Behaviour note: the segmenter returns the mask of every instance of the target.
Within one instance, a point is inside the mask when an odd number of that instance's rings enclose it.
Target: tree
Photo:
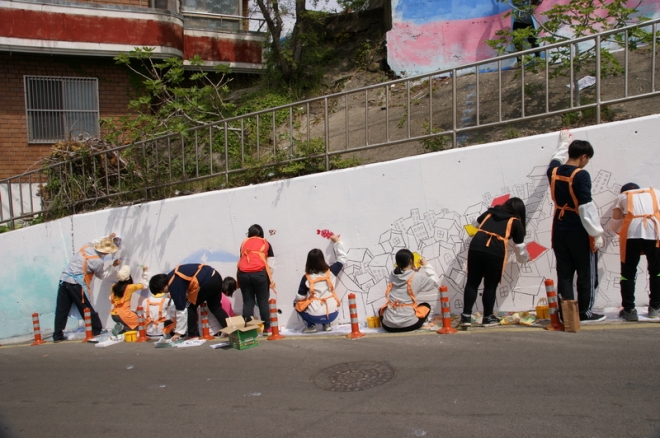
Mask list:
[[[539,15],[535,15],[535,7],[526,1],[514,5],[505,0],[497,0],[511,4],[514,10],[534,15],[539,27],[513,30],[502,29],[495,33],[499,38],[485,41],[500,54],[505,54],[510,46],[521,47],[531,37],[536,37],[541,46],[565,41],[623,27],[647,20],[638,16],[638,8],[642,0],[629,7],[630,0],[571,0],[565,4],[556,3],[548,10]],[[572,62],[574,74],[574,88],[577,102],[579,103],[578,73],[585,71],[592,75],[596,75],[596,48],[594,43],[586,43],[567,45],[549,52],[550,77],[569,76]],[[650,43],[652,36],[650,32],[637,28],[628,33],[627,40],[624,33],[614,33],[601,40],[601,62],[601,78],[622,73],[624,69],[608,48],[608,42],[635,51],[640,43]],[[537,63],[530,55],[521,61],[533,71],[544,67],[546,63]],[[511,16],[511,11],[504,16]]]
[[[129,102],[130,115],[121,117],[119,126],[109,119],[102,120],[106,134],[105,138],[116,144],[132,142],[177,132],[182,133],[192,127],[222,120],[234,107],[224,102],[223,98],[229,91],[227,84],[231,81],[226,75],[230,72],[226,66],[217,66],[214,72],[202,71],[202,59],[198,55],[189,60],[191,65],[197,69],[191,72],[185,70],[181,59],[174,57],[160,60],[152,58],[154,49],[148,48],[136,48],[128,54],[118,55],[115,59],[117,63],[128,67],[137,79],[137,96]]]

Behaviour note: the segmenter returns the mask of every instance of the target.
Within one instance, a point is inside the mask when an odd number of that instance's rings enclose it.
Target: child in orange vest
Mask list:
[[[614,204],[612,219],[609,224],[609,228],[613,231],[619,233],[621,268],[620,288],[622,299],[622,309],[619,316],[628,321],[638,321],[638,316],[635,307],[635,284],[638,264],[642,254],[646,256],[649,275],[649,283],[650,293],[648,311],[648,318],[660,318],[660,213],[658,202],[660,191],[651,187],[642,189],[636,183],[627,183],[621,187],[621,193]]]
[[[174,306],[171,298],[168,293],[161,292],[157,294],[151,293],[149,297],[142,303],[145,313],[145,323],[147,336],[152,337],[160,337],[169,332],[174,328],[173,321],[175,321],[174,312]]]
[[[331,331],[331,323],[337,318],[340,301],[335,292],[336,277],[342,269],[344,264],[347,260],[347,254],[338,236],[333,234],[329,238],[334,243],[333,247],[337,261],[328,267],[321,249],[313,249],[308,253],[304,275],[301,280],[294,304],[295,309],[307,326],[301,332],[306,333],[317,333],[316,325],[321,324],[324,331]]]
[[[112,331],[114,336],[128,330],[134,330],[138,324],[138,318],[136,313],[131,310],[131,299],[133,292],[148,288],[147,275],[147,266],[143,267],[142,279],[141,283],[134,284],[131,275],[131,271],[129,265],[124,265],[118,272],[117,276],[118,282],[112,285],[111,289],[110,300],[112,304],[111,317],[116,324]]]
[[[525,232],[526,209],[523,201],[519,198],[515,197],[509,199],[502,205],[490,208],[477,219],[479,229],[470,243],[467,261],[467,279],[464,292],[464,307],[459,324],[464,327],[471,326],[471,315],[473,306],[476,301],[480,284],[483,279],[484,285],[482,298],[483,306],[482,326],[493,326],[499,324],[499,319],[493,314],[496,297],[496,288],[501,279],[508,256],[508,241],[510,237],[513,241],[515,254],[519,263],[525,263],[529,258],[524,242]]]
[[[427,302],[417,303],[417,297],[423,293],[436,293],[440,284],[440,280],[434,269],[423,257],[420,261],[420,267],[416,269],[413,254],[409,249],[401,249],[395,254],[396,268],[390,273],[388,286],[385,293],[386,303],[380,310],[381,327],[388,332],[404,332],[417,330],[423,325],[431,309]]]

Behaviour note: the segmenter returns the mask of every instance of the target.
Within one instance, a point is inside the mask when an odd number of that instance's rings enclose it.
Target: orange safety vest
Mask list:
[[[658,201],[654,190],[651,186],[649,189],[643,189],[626,192],[627,196],[627,210],[622,227],[619,234],[620,246],[620,251],[621,263],[625,262],[627,235],[629,227],[633,219],[638,218],[643,218],[643,225],[645,229],[648,228],[648,220],[650,219],[652,222],[656,232],[656,247],[660,247],[660,211],[658,207]],[[635,215],[633,212],[633,194],[642,194],[647,192],[651,195],[653,203],[653,213],[649,214]]]
[[[246,257],[248,261],[251,254],[256,253],[262,260],[265,266],[271,288],[273,283],[270,268],[267,262],[267,258],[266,247],[267,243],[266,239],[257,236],[253,236],[246,239],[241,243],[241,252],[239,260],[237,264],[237,271],[241,258]],[[260,249],[256,251],[249,249],[243,249],[246,242],[251,239],[262,239],[263,243]],[[238,273],[236,279],[237,284],[237,288],[241,288],[238,279]]]
[[[330,270],[327,270],[324,276],[313,279],[307,273],[305,276],[310,285],[309,288],[309,297],[305,299],[296,302],[295,307],[297,311],[302,312],[315,300],[321,301],[326,307],[326,317],[329,317],[329,311],[327,303],[327,299],[334,298],[339,307],[341,303],[337,296],[330,276]],[[315,296],[314,286],[315,282],[326,281],[328,287],[332,294],[332,297],[320,298]]]
[[[194,275],[190,277],[183,274],[178,271],[178,266],[176,267],[173,275],[168,283],[168,287],[173,281],[176,275],[189,283],[186,293],[187,300],[192,304],[196,304],[198,294],[200,287],[197,277],[198,274],[205,265],[201,263]]]
[[[504,259],[502,269],[502,274],[503,274],[507,263],[508,255],[508,240],[510,237],[512,226],[514,220],[519,220],[518,218],[512,217],[508,220],[506,229],[504,237],[498,234],[481,229],[486,222],[492,215],[488,214],[481,223],[477,232],[481,232],[486,234],[490,236],[486,244],[486,247],[490,247],[489,246],[493,237],[503,242],[504,248]]]
[[[88,255],[84,250],[88,248],[93,246],[89,245],[86,245],[79,250],[80,254],[84,257],[83,264],[83,276],[87,289],[91,301],[91,282],[94,276],[94,272],[87,272],[87,261],[90,259],[100,259],[100,256],[96,255]],[[82,297],[80,302],[84,303],[84,300],[85,292],[83,289],[81,292]]]
[[[571,211],[579,215],[579,203],[573,189],[573,181],[576,174],[583,169],[581,168],[576,168],[569,177],[558,175],[557,174],[558,167],[555,167],[552,172],[550,186],[552,200],[555,206],[553,214],[553,219],[558,209],[561,210],[557,219],[562,221],[565,211]],[[556,181],[568,182],[569,191],[574,207],[570,207],[567,203],[560,207],[557,204],[555,196],[555,185]],[[593,252],[597,251],[594,246],[594,238],[589,235],[589,241]],[[552,232],[554,232],[554,219],[553,224]]]
[[[156,318],[152,318],[150,309],[151,303],[150,299],[148,297],[144,302],[144,308],[146,309],[145,314],[144,322],[146,327],[147,325],[152,324],[156,326],[161,323],[165,322],[167,319],[163,314],[163,310],[164,304],[166,300],[164,298],[160,300],[160,303],[158,303],[158,315]]]
[[[407,281],[407,290],[409,295],[413,302],[411,303],[403,303],[399,301],[392,301],[390,298],[390,292],[394,284],[389,283],[385,292],[386,304],[381,307],[379,314],[382,316],[386,308],[412,307],[415,311],[415,315],[419,318],[425,318],[431,310],[425,306],[418,306],[417,301],[413,292],[412,287],[412,281],[415,275],[414,272]]]

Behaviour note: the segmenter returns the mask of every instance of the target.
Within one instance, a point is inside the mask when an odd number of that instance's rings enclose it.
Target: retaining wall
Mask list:
[[[453,314],[461,311],[469,237],[463,227],[500,197],[517,196],[525,200],[528,211],[527,239],[533,260],[522,267],[511,260],[497,294],[498,310],[524,310],[533,308],[538,299],[545,296],[543,279],[555,277],[554,258],[550,245],[552,209],[545,170],[559,142],[558,132],[486,145],[448,151],[270,183],[196,195],[79,215],[0,235],[0,340],[24,338],[31,333],[31,313],[39,312],[43,331],[52,331],[58,277],[73,252],[90,240],[116,231],[125,241],[119,257],[132,266],[134,278],[139,278],[138,265],[149,265],[151,273],[166,272],[179,263],[202,262],[215,266],[223,276],[234,275],[239,246],[251,224],[261,223],[276,254],[275,278],[281,325],[302,325],[291,306],[304,269],[307,251],[321,247],[333,262],[331,243],[317,234],[317,230],[328,229],[340,235],[349,251],[349,260],[339,278],[337,293],[342,300],[339,321],[349,322],[347,292],[357,293],[360,321],[374,314],[383,302],[387,275],[393,268],[393,255],[403,245],[426,256],[449,288]],[[660,115],[574,130],[574,138],[590,140],[595,148],[595,156],[586,168],[592,176],[594,198],[605,224],[611,215],[611,205],[622,184],[633,180],[642,186],[660,186],[660,149],[657,145]],[[614,306],[620,304],[618,239],[608,231],[599,264],[600,283],[595,307]],[[110,324],[108,295],[114,276],[104,281],[94,280],[92,300],[104,323]],[[646,305],[648,289],[641,264],[637,292],[637,304]],[[438,297],[433,294],[420,298],[437,307]],[[238,296],[233,306],[240,314],[241,301]],[[145,294],[133,297],[135,307]],[[480,301],[474,311],[482,310]]]

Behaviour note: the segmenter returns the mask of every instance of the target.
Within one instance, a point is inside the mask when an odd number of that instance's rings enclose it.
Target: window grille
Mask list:
[[[52,143],[64,139],[81,137],[86,138],[99,135],[98,78],[78,78],[35,76],[24,76],[28,138],[28,143]]]

